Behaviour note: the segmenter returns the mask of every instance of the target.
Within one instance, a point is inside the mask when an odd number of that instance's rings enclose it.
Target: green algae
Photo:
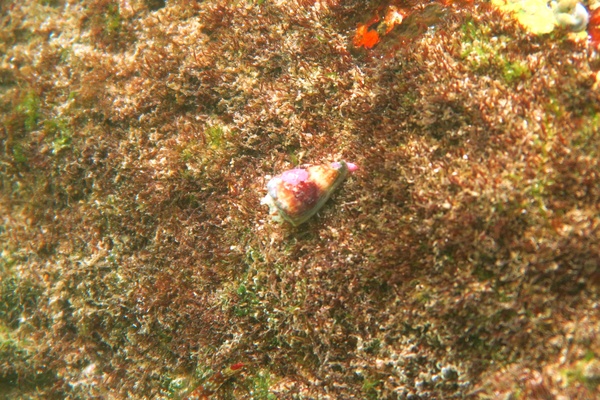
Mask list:
[[[119,32],[121,28],[122,20],[119,9],[119,5],[116,3],[110,3],[107,8],[106,21],[106,29],[109,34],[115,33]]]
[[[71,130],[68,125],[68,121],[64,118],[58,118],[56,119],[48,120],[44,121],[44,128],[51,138],[52,137],[51,141],[52,153],[57,154],[63,150],[71,148],[73,134]]]
[[[220,148],[224,143],[224,132],[221,126],[215,125],[217,126],[211,126],[206,129],[205,133],[211,146],[215,148]]]
[[[40,98],[34,91],[28,92],[17,106],[16,111],[23,115],[24,121],[23,121],[25,130],[29,132],[37,127],[38,120],[40,117]]]
[[[598,372],[598,368],[600,367],[600,363],[594,353],[590,351],[588,351],[584,358],[574,365],[569,366],[561,371],[562,373],[570,384],[582,384],[591,391],[595,391],[600,384],[600,375]]]
[[[25,151],[21,145],[17,143],[13,145],[11,151],[13,160],[18,164],[22,164],[26,163],[28,159],[26,155]]]
[[[278,399],[276,395],[270,391],[271,386],[275,383],[270,373],[266,370],[261,370],[263,371],[258,371],[255,375],[249,378],[249,394],[252,398],[256,399],[265,400],[271,400]]]
[[[516,56],[507,50],[510,39],[506,35],[498,36],[493,35],[490,30],[483,25],[476,24],[472,21],[468,21],[460,27],[463,34],[463,38],[461,46],[461,57],[471,70],[477,73],[488,74],[496,69],[499,74],[508,84],[512,84],[524,81],[531,77],[533,72],[525,59],[512,58]]]

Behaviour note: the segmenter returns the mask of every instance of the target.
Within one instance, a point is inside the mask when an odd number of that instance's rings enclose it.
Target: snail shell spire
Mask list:
[[[349,172],[353,172],[358,168],[355,164],[340,161],[325,165],[304,165],[284,172],[270,180],[267,185],[267,194],[260,203],[269,205],[271,214],[276,215],[296,226],[305,222],[317,212],[325,203],[333,192],[347,176]]]

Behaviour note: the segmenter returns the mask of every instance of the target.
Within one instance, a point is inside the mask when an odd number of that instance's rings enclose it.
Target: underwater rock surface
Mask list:
[[[282,1],[162,0],[4,0],[0,6],[0,398],[21,399],[407,399],[590,399],[599,398],[600,322],[600,72],[600,10],[590,1],[587,33],[559,27],[547,0],[439,1],[288,0]],[[347,175],[318,219],[288,230],[288,223],[302,223]],[[287,228],[264,222],[268,210],[258,202],[267,192],[273,212]],[[351,164],[327,164],[338,158],[360,161],[360,179],[348,178]],[[305,159],[324,164],[321,170],[280,167],[301,164]],[[280,176],[265,191],[265,175]]]

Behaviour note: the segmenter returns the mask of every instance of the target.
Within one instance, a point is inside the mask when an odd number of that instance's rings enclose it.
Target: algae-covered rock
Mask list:
[[[526,2],[306,0],[271,1],[183,0],[13,0],[0,3],[0,397],[31,399],[97,398],[158,399],[315,399],[598,398],[600,271],[600,98],[597,51],[585,41],[573,41],[566,26],[549,33],[555,17],[547,4]],[[268,209],[259,205],[266,186],[274,211],[299,226],[271,223]],[[334,160],[353,160],[361,171],[339,186],[355,165]],[[337,187],[336,193],[317,218],[310,217]],[[378,41],[360,37],[365,25]]]

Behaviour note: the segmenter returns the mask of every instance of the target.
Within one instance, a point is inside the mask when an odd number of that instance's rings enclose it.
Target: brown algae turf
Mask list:
[[[598,54],[594,44],[563,29],[537,35],[488,2],[455,2],[303,0],[275,1],[23,0],[0,4],[0,389],[9,398],[421,398],[597,398],[599,369],[600,200]],[[361,166],[313,217],[297,227],[273,223],[260,199],[266,195],[266,178],[300,165],[349,159]],[[358,47],[353,44],[360,25],[377,33],[377,41]],[[402,22],[381,26],[390,10],[401,10]]]

